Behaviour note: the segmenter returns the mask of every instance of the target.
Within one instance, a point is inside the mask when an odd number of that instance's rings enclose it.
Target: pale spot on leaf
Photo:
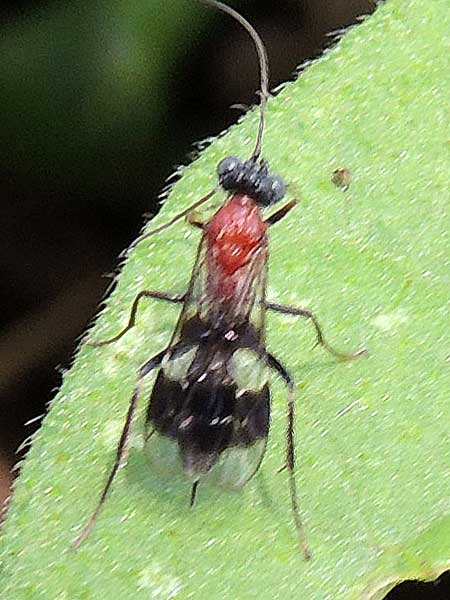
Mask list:
[[[403,309],[398,309],[392,312],[383,314],[376,317],[371,322],[378,328],[385,332],[390,332],[398,330],[401,325],[408,321],[408,317],[406,313]]]
[[[158,599],[160,598],[165,600],[178,597],[182,587],[181,581],[176,577],[167,572],[167,570],[159,565],[154,565],[141,571],[138,584],[140,589],[147,589],[149,592],[149,598],[154,599]]]

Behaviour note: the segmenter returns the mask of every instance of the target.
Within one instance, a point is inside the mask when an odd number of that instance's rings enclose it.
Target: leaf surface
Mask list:
[[[268,321],[267,346],[295,376],[297,384],[297,446],[299,494],[314,560],[306,564],[298,552],[290,511],[286,472],[276,473],[284,459],[286,391],[277,379],[272,383],[272,426],[268,449],[259,474],[238,494],[201,486],[196,509],[189,509],[189,485],[150,471],[141,450],[145,403],[152,381],[146,386],[127,467],[122,469],[94,532],[77,553],[70,545],[93,510],[111,464],[139,365],[168,344],[179,309],[152,301],[140,308],[136,328],[114,345],[101,348],[82,347],[30,451],[17,483],[1,544],[2,598],[26,599],[167,598],[224,598],[379,599],[401,579],[432,579],[450,566],[450,423],[448,318],[450,273],[448,190],[449,171],[450,9],[447,1],[389,0],[361,25],[348,32],[338,45],[269,102],[264,155],[289,184],[289,197],[299,197],[300,205],[271,230],[269,296],[275,302],[306,306],[317,314],[331,343],[347,351],[366,346],[370,352],[369,360],[339,364],[316,347],[310,324],[273,314]],[[90,335],[99,340],[114,334],[127,319],[133,298],[143,288],[184,292],[200,235],[181,222],[157,237],[143,242],[132,251],[104,312]],[[226,155],[248,156],[253,146],[258,114],[254,111],[204,151],[177,182],[155,223],[160,225],[215,186],[215,164]],[[333,170],[344,167],[353,172],[347,193],[331,184]]]

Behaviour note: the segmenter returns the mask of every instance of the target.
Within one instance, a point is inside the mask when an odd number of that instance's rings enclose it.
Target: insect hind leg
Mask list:
[[[104,505],[114,480],[120,467],[126,460],[128,452],[128,445],[132,430],[133,419],[135,415],[140,394],[140,390],[142,381],[151,371],[159,367],[165,355],[172,348],[167,348],[153,357],[143,365],[139,371],[139,375],[129,406],[125,422],[117,448],[116,457],[115,461],[108,478],[105,484],[96,508],[88,522],[73,544],[77,550],[89,535],[93,528]]]
[[[87,345],[94,347],[101,347],[118,341],[121,337],[135,326],[137,312],[140,301],[144,298],[149,298],[175,303],[182,303],[184,300],[184,295],[175,295],[164,292],[162,292],[151,290],[142,290],[134,299],[131,309],[128,323],[120,332],[111,338],[107,339],[107,340],[87,342]]]
[[[279,360],[271,354],[267,353],[266,358],[267,364],[281,376],[285,383],[288,389],[288,406],[286,436],[286,468],[288,469],[291,504],[295,527],[298,535],[300,547],[305,560],[310,560],[312,556],[307,540],[304,525],[300,513],[295,475],[295,434],[294,430],[295,420],[295,386],[293,378]]]
[[[324,349],[334,356],[339,360],[343,361],[354,360],[367,357],[369,353],[364,349],[351,353],[342,352],[337,350],[327,342],[324,336],[322,328],[319,323],[317,318],[313,312],[305,309],[265,302],[265,307],[270,310],[280,313],[290,315],[297,316],[311,320],[315,328],[316,332],[317,345],[321,345]]]
[[[193,482],[191,491],[190,500],[190,507],[192,508],[194,506],[197,495],[199,480],[197,480]]]

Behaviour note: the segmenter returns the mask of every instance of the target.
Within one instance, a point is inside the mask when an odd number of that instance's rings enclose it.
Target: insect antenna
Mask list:
[[[248,21],[234,9],[223,3],[216,0],[198,0],[204,4],[216,8],[234,18],[249,34],[255,46],[258,56],[260,71],[260,89],[258,93],[260,97],[260,118],[256,144],[250,159],[256,162],[260,156],[265,125],[265,114],[266,106],[269,95],[268,84],[269,86],[269,71],[267,54],[266,49],[262,40],[258,33]]]
[[[249,22],[235,10],[223,3],[216,0],[199,0],[199,2],[216,9],[230,16],[240,24],[248,33],[254,43],[258,57],[260,72],[260,88],[258,92],[260,99],[259,107],[260,111],[260,116],[257,137],[255,147],[249,159],[256,163],[261,154],[262,144],[265,126],[265,114],[267,101],[269,97],[269,71],[267,53],[263,41],[257,32]],[[216,193],[218,188],[214,188],[212,191],[183,211],[179,213],[168,222],[140,236],[129,246],[129,250],[133,248],[144,239],[159,233],[170,227],[175,223],[186,216],[193,210],[204,204]]]

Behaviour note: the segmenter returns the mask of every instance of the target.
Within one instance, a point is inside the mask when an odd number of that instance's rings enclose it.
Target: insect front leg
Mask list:
[[[290,211],[293,208],[298,204],[298,200],[293,199],[279,209],[271,215],[264,222],[270,226],[276,223],[286,216]]]
[[[139,303],[144,298],[150,298],[175,303],[183,303],[185,295],[175,295],[163,292],[148,290],[142,290],[136,297],[133,302],[128,323],[118,334],[109,339],[97,342],[87,342],[87,345],[95,347],[100,347],[117,341],[127,332],[134,327]]]
[[[162,225],[148,232],[141,235],[129,246],[129,250],[133,249],[136,246],[142,241],[156,234],[158,234],[170,227],[179,220],[186,216],[193,210],[205,203],[214,196],[217,191],[217,188],[215,188],[208,193],[199,200],[195,202],[189,207],[176,215],[170,220]]]
[[[185,219],[187,223],[193,227],[198,229],[203,230],[211,218],[204,214],[200,211],[195,209],[196,208],[191,208],[189,212],[186,214]],[[212,203],[211,208],[217,209],[216,203]]]
[[[132,427],[133,419],[135,415],[139,398],[141,385],[144,378],[152,371],[160,366],[163,359],[167,352],[176,349],[176,345],[174,348],[168,348],[162,351],[153,357],[140,368],[138,377],[133,394],[131,398],[128,411],[125,422],[117,448],[116,458],[108,478],[101,494],[98,504],[89,521],[73,544],[75,548],[79,548],[80,546],[89,535],[93,528],[104,505],[115,477],[120,467],[126,460],[128,452],[128,444],[132,431]]]
[[[201,219],[200,215],[197,212],[193,211],[186,216],[186,220],[189,225],[198,229],[203,230],[205,225],[205,221]]]
[[[292,511],[296,530],[298,535],[300,547],[305,559],[310,560],[312,556],[307,540],[303,522],[300,513],[295,475],[295,433],[294,429],[295,421],[295,384],[293,378],[282,364],[272,354],[266,353],[265,357],[267,364],[279,374],[284,381],[288,389],[288,406],[286,436],[286,465],[289,475],[289,482]]]
[[[326,341],[321,327],[315,315],[309,310],[266,302],[265,307],[270,310],[280,313],[290,315],[306,318],[311,320],[315,328],[317,337],[317,345],[321,345],[326,350],[338,359],[343,361],[352,360],[363,358],[368,356],[367,350],[363,349],[353,353],[347,353],[339,351],[334,348]]]

